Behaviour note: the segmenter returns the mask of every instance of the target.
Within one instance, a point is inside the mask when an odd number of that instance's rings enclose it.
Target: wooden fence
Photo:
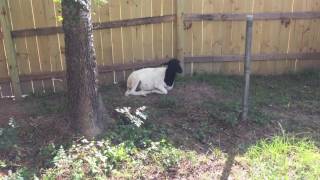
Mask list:
[[[171,57],[178,57],[184,61],[186,73],[202,72],[236,74],[243,74],[243,68],[242,62],[244,51],[245,29],[245,15],[254,14],[253,59],[253,73],[260,74],[278,74],[310,68],[320,68],[320,0],[110,0],[107,4],[93,5],[94,36],[95,46],[100,75],[100,83],[109,83],[123,81],[132,69],[157,65]],[[64,43],[63,32],[59,18],[61,14],[59,4],[53,4],[53,0],[1,0],[1,18],[10,22],[6,24],[1,23],[2,40],[0,44],[0,97],[12,96],[17,88],[21,87],[22,93],[47,92],[58,91],[64,88],[64,72],[65,68],[64,55]],[[9,44],[11,38],[13,46]]]

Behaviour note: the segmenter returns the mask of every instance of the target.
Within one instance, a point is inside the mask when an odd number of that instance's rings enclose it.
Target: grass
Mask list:
[[[270,140],[261,140],[257,145],[250,147],[248,151],[245,156],[249,164],[250,170],[250,175],[252,179],[313,179],[315,180],[320,178],[320,149],[315,146],[314,142],[306,139],[298,139],[284,135],[285,136],[278,136],[274,137]]]
[[[236,160],[229,176],[236,179],[241,173],[248,179],[320,179],[319,129],[317,125],[320,112],[320,72],[305,72],[300,74],[280,76],[252,76],[249,122],[242,122],[237,119],[241,111],[242,77],[201,74],[186,78],[179,78],[176,83],[175,89],[166,96],[152,95],[146,97],[127,97],[123,95],[124,89],[117,85],[110,85],[102,87],[100,91],[107,108],[118,123],[104,135],[95,141],[84,142],[80,140],[68,141],[64,143],[55,141],[55,133],[50,143],[42,144],[37,142],[49,132],[44,120],[40,118],[43,123],[37,122],[37,118],[32,119],[31,129],[22,131],[24,124],[17,123],[16,128],[7,126],[0,129],[0,150],[15,152],[18,160],[13,160],[16,164],[12,179],[23,177],[32,179],[34,173],[43,179],[104,179],[108,178],[139,179],[170,179],[174,177],[197,178],[218,179],[221,173],[225,168],[229,150],[239,148]],[[22,107],[34,117],[40,116],[44,117],[65,112],[65,100],[63,96],[59,95],[40,97],[36,95],[28,98]],[[118,107],[130,107],[134,109],[141,106],[147,106],[147,120],[139,127],[112,111]],[[42,158],[42,163],[35,169],[20,164],[22,154],[37,147],[31,155],[31,159]],[[0,160],[0,170],[12,168],[10,160]],[[278,135],[278,123],[282,123],[284,129],[289,130],[291,135]],[[21,136],[25,137],[25,142],[21,142]]]

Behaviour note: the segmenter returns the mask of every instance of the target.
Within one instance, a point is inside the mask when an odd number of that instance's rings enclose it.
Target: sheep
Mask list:
[[[176,59],[172,59],[167,62],[161,65],[167,66],[165,67],[149,68],[145,68],[132,72],[129,76],[127,82],[127,91],[125,92],[125,96],[133,95],[140,96],[146,96],[147,94],[156,93],[165,95],[169,91],[173,89],[175,78],[177,73],[182,73],[182,69],[180,65],[180,61]]]

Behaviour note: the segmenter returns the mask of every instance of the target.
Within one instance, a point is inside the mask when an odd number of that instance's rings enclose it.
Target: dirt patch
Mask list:
[[[175,87],[175,89],[170,92],[172,96],[178,96],[182,98],[184,102],[189,102],[195,104],[199,104],[203,103],[204,100],[213,100],[217,98],[219,98],[219,94],[215,89],[215,88],[204,83],[192,82],[191,83],[185,84],[181,86]]]

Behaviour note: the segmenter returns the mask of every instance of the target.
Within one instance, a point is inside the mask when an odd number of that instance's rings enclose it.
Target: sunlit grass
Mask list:
[[[268,140],[263,140],[259,142],[256,146],[251,147],[245,155],[245,157],[249,164],[250,170],[250,174],[252,177],[252,179],[320,179],[320,152],[319,150],[312,141],[305,139],[296,139],[292,137],[284,136],[278,136]]]

